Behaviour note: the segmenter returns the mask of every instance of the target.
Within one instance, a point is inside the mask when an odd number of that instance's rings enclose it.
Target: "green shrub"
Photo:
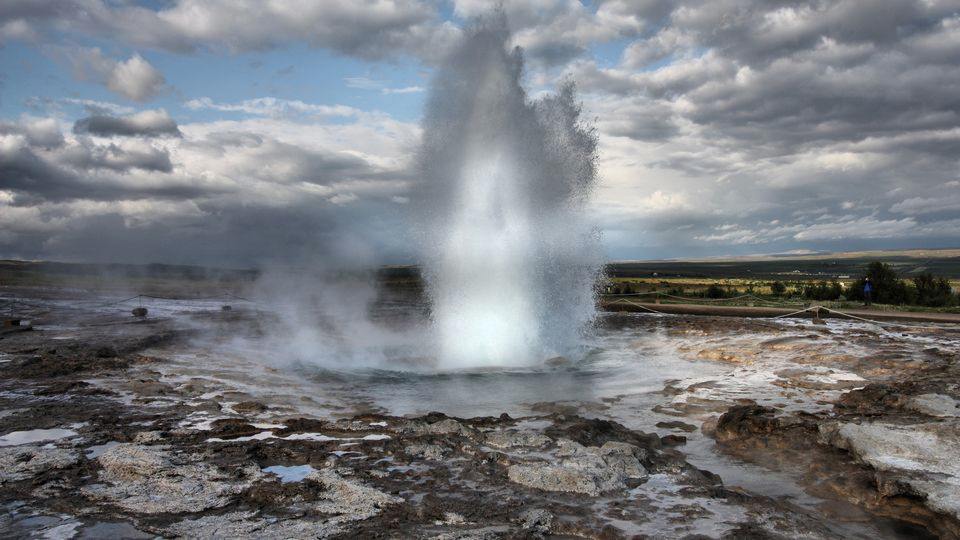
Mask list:
[[[865,300],[863,291],[865,279],[869,278],[872,288],[872,302],[887,304],[909,304],[914,303],[916,296],[915,290],[907,286],[905,282],[898,278],[895,271],[887,264],[876,261],[868,265],[863,276],[854,282],[848,292],[848,297],[852,300]]]
[[[708,298],[715,299],[724,298],[726,295],[726,291],[720,286],[716,284],[712,284],[705,290],[704,295]]]
[[[935,277],[930,272],[926,272],[913,279],[916,294],[916,303],[923,306],[940,307],[945,307],[957,304],[957,295],[953,294],[952,289],[947,279],[942,277]]]
[[[831,300],[837,300],[843,293],[842,285],[836,281],[829,282],[821,281],[814,284],[809,284],[804,287],[803,294],[804,298],[821,301]]]

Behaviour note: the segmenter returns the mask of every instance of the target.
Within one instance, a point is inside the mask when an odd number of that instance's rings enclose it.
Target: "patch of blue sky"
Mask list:
[[[421,115],[429,75],[420,63],[410,59],[368,63],[304,45],[297,45],[262,52],[230,54],[201,51],[188,55],[152,50],[121,49],[109,43],[91,39],[72,43],[72,47],[98,47],[106,57],[116,61],[126,61],[135,51],[164,75],[170,91],[139,104],[112,93],[98,80],[76,81],[66,59],[57,60],[32,45],[16,41],[9,42],[0,48],[0,116],[13,119],[25,114],[58,116],[69,122],[89,113],[82,106],[69,100],[86,100],[110,103],[136,110],[163,107],[179,122],[201,122],[244,117],[245,113],[184,107],[191,100],[205,97],[216,103],[237,104],[245,100],[269,97],[326,106],[343,105],[366,111],[382,111],[401,121],[416,121]],[[351,122],[351,118],[327,117],[328,122]],[[366,80],[370,84],[358,85],[356,80]]]
[[[130,49],[118,45],[113,41],[56,32],[55,37],[47,41],[58,45],[41,46],[14,40],[0,45],[0,72],[7,81],[0,90],[0,116],[7,118],[18,117],[23,114],[50,115],[67,121],[91,114],[80,102],[87,101],[115,104],[120,107],[135,110],[158,107],[155,103],[139,103],[117,95],[104,86],[103,76],[88,68],[84,80],[78,80],[67,54],[83,49],[99,49],[104,58],[117,62],[125,62],[136,52],[153,65],[155,52]]]
[[[155,66],[166,75],[168,83],[175,87],[185,103],[193,99],[208,98],[215,103],[234,104],[253,99],[270,98],[330,106],[343,105],[366,111],[382,111],[402,120],[413,120],[419,117],[422,106],[422,92],[390,93],[391,89],[421,88],[426,85],[418,64],[412,61],[397,61],[373,63],[337,55],[326,50],[299,44],[264,52],[230,55],[207,52],[186,56],[168,53],[155,53]],[[184,109],[180,112],[192,121],[207,121],[242,114],[208,109]],[[371,86],[360,88],[350,82],[358,79],[371,80]],[[331,122],[337,122],[337,117],[330,117]]]
[[[634,38],[621,38],[595,44],[590,47],[589,52],[599,67],[614,67],[620,64],[624,51]]]
[[[447,21],[451,21],[458,24],[464,22],[455,12],[454,2],[451,0],[444,0],[436,3],[436,9],[441,19]]]
[[[7,118],[18,118],[24,114],[45,115],[57,111],[48,111],[46,106],[40,105],[46,98],[56,97],[85,97],[87,88],[82,87],[73,81],[68,68],[54,62],[35,47],[16,41],[12,41],[0,46],[0,74],[3,78],[0,82],[0,116]]]

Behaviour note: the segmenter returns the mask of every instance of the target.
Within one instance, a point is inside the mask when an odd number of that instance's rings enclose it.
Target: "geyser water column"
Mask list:
[[[416,208],[422,217],[424,262],[439,364],[446,368],[529,365],[557,355],[568,355],[594,317],[593,287],[599,264],[598,245],[584,217],[584,208],[595,177],[596,138],[592,130],[581,124],[572,84],[567,84],[556,94],[531,102],[521,86],[522,56],[519,50],[507,51],[508,32],[502,16],[478,22],[438,70],[433,81],[424,119],[423,142],[419,158],[422,175]]]

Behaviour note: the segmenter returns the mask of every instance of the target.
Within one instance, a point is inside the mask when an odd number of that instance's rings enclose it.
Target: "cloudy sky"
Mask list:
[[[420,135],[419,123],[432,71],[472,18],[492,4],[481,0],[275,0],[4,0],[0,5],[0,258],[192,263],[239,266],[314,255],[383,262],[412,262],[409,198],[417,181],[412,166]],[[690,0],[521,0],[503,2],[515,43],[526,51],[525,83],[532,97],[550,91],[567,78],[574,80],[600,138],[600,180],[591,208],[610,259],[645,259],[820,250],[960,246],[960,0]]]

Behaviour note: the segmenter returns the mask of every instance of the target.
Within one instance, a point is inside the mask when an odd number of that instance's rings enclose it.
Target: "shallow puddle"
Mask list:
[[[66,438],[77,436],[77,432],[70,429],[54,428],[52,429],[41,429],[22,431],[16,431],[0,436],[0,446],[14,446],[34,443],[54,441]]]
[[[276,475],[282,483],[299,482],[303,480],[311,474],[318,471],[309,465],[291,466],[274,465],[262,469],[263,472]]]

